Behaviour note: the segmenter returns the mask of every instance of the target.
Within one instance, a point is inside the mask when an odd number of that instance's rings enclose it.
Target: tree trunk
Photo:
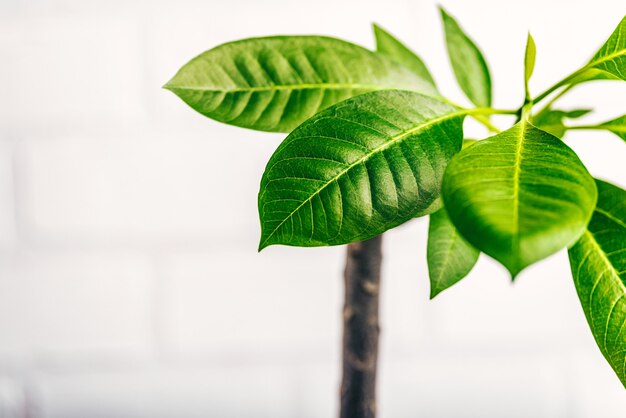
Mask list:
[[[343,375],[341,389],[340,418],[376,418],[376,379],[379,335],[379,294],[382,253],[382,235],[369,240],[348,245],[346,266],[344,274],[345,284],[345,301],[343,313],[344,326],[343,341]]]

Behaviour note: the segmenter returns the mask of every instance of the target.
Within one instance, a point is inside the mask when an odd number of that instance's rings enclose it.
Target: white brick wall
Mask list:
[[[105,355],[109,352],[133,353],[139,350],[144,355],[152,343],[151,324],[151,267],[145,257],[128,254],[84,254],[75,250],[71,253],[18,251],[4,254],[0,260],[0,327],[2,338],[0,350],[0,363],[10,367],[20,363],[27,367],[32,361],[54,361],[56,356],[63,357],[65,361],[72,361],[72,357],[100,353]]]
[[[378,21],[423,53],[445,93],[459,97],[447,64],[434,2],[339,0],[302,1],[270,0],[199,1],[5,0],[0,3],[0,219],[0,418],[330,417],[337,411],[343,248],[310,249],[270,248],[257,255],[258,224],[255,198],[265,163],[283,136],[231,128],[202,118],[161,87],[187,59],[216,44],[241,37],[280,33],[322,33],[372,45],[369,23]],[[380,417],[526,417],[609,418],[622,416],[626,401],[623,388],[595,346],[573,289],[564,251],[530,268],[512,285],[505,271],[484,255],[468,279],[429,302],[425,252],[426,222],[418,219],[386,236],[382,316]],[[522,50],[528,28],[538,42],[537,91],[584,61],[613,28],[624,11],[620,1],[598,0],[591,9],[586,2],[569,0],[517,2],[444,0],[479,42],[490,60],[498,104],[513,107],[521,96]],[[595,175],[626,185],[621,162],[626,158],[625,144],[609,135],[578,132],[570,141]],[[615,116],[626,95],[626,85],[600,83],[579,90],[563,103],[573,106],[596,106]],[[476,126],[469,127],[470,135],[481,134]]]

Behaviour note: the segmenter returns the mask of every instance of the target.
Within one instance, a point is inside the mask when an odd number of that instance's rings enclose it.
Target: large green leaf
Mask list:
[[[451,222],[444,208],[430,215],[427,251],[427,258],[430,281],[430,295],[431,299],[456,283],[466,276],[477,262],[480,253],[463,238]]]
[[[455,20],[444,9],[440,7],[444,28],[448,53],[453,71],[458,82],[461,88],[466,95],[476,106],[483,107],[490,107],[492,102],[491,79],[488,67],[485,59],[476,45],[467,35]]]
[[[593,179],[574,152],[559,139],[534,127],[524,120],[508,130],[490,138],[478,142],[459,153],[449,164],[444,177],[442,197],[450,218],[465,238],[474,246],[504,264],[514,277],[527,266],[554,253],[575,241],[583,232],[590,218],[596,202],[596,188]]]
[[[540,112],[532,118],[532,123],[537,127],[559,138],[563,138],[567,130],[565,123],[565,119],[576,119],[584,116],[590,113],[593,109],[586,109],[564,110],[548,108]]]
[[[621,138],[626,141],[626,115],[620,117],[607,122],[603,123],[599,126],[610,131],[614,133]]]
[[[271,158],[262,179],[259,197],[259,209],[262,231],[260,248],[275,244],[306,246],[337,245],[366,239],[377,235],[410,219],[420,213],[426,214],[439,197],[443,173],[448,162],[462,147],[462,123],[465,113],[437,100],[416,93],[401,91],[378,91],[362,95],[340,103],[314,116],[289,135]]]
[[[599,348],[622,382],[626,387],[626,191],[608,183],[597,180],[598,194],[597,206],[587,230],[580,239],[569,251],[570,262],[575,285],[586,317]]]
[[[587,66],[589,68],[596,68],[607,72],[623,80],[626,80],[626,17],[624,17],[616,29],[599,51],[596,53]]]
[[[378,52],[394,60],[410,69],[422,79],[428,81],[431,86],[436,90],[435,83],[430,73],[422,59],[401,42],[388,32],[374,23],[373,28],[376,41],[376,48]]]
[[[247,39],[221,45],[198,56],[185,65],[164,87],[172,91],[198,112],[216,120],[234,125],[263,131],[288,132],[319,111],[333,104],[359,94],[375,90],[396,88],[421,92],[430,95],[438,95],[429,81],[423,79],[403,66],[384,56],[347,42],[332,38],[315,36],[278,36],[272,37]]]

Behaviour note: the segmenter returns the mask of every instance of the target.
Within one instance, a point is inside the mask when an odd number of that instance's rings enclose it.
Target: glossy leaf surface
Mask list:
[[[378,25],[374,24],[373,28],[376,41],[376,51],[403,65],[408,68],[422,79],[426,81],[436,90],[435,83],[432,76],[421,58],[396,38]]]
[[[596,189],[594,181],[573,151],[557,138],[523,121],[503,133],[478,142],[459,153],[450,163],[445,173],[442,193],[444,204],[452,221],[466,239],[478,249],[500,261],[514,277],[527,266],[550,255],[572,243],[582,234],[590,218],[596,202]]]
[[[427,258],[430,282],[430,295],[431,299],[440,293],[458,282],[470,272],[476,263],[480,253],[462,237],[450,220],[444,208],[430,215],[427,250]]]
[[[448,53],[453,71],[458,82],[461,88],[468,98],[478,107],[490,107],[492,102],[491,79],[490,73],[485,59],[476,45],[467,35],[459,25],[454,18],[449,15],[443,8],[440,8],[443,22]]]
[[[594,56],[588,65],[591,68],[596,68],[607,72],[612,75],[626,81],[626,17],[624,17],[616,29],[599,51]]]
[[[316,115],[292,132],[279,147],[270,160],[262,179],[259,197],[259,209],[262,231],[260,248],[275,244],[302,246],[315,246],[344,244],[373,237],[422,213],[427,214],[440,195],[442,176],[448,161],[461,149],[463,113],[446,104],[416,93],[399,91],[379,91],[362,95],[338,104]]]
[[[288,132],[322,109],[353,96],[375,90],[396,88],[416,91],[431,95],[438,95],[429,81],[423,79],[408,69],[392,60],[353,44],[333,38],[313,36],[277,36],[273,37],[247,39],[221,45],[198,56],[185,65],[164,87],[172,91],[198,112],[215,120],[242,127],[265,131]]]
[[[598,204],[587,230],[580,239],[569,251],[570,262],[575,285],[586,317],[599,348],[622,382],[626,387],[626,191],[608,183],[597,180]]]

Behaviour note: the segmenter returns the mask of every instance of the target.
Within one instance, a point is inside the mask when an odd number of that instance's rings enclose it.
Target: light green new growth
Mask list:
[[[529,88],[529,81],[532,76],[535,67],[536,53],[536,46],[533,38],[529,33],[527,38],[526,53],[525,51],[524,71],[525,99],[528,103],[531,99]]]

